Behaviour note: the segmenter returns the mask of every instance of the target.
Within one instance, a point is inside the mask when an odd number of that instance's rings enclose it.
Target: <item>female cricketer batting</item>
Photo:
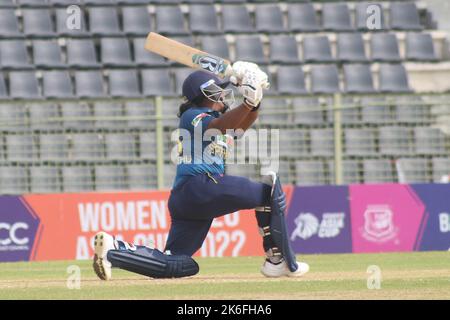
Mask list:
[[[223,81],[211,74],[203,71],[195,71],[186,78],[183,84],[182,91],[184,101],[179,110],[179,161],[175,180],[168,202],[171,219],[171,225],[164,253],[152,247],[134,245],[118,239],[104,232],[98,233],[95,238],[94,270],[101,280],[111,279],[112,268],[119,268],[154,278],[170,278],[192,276],[199,272],[198,264],[192,259],[192,255],[201,247],[214,218],[244,209],[255,209],[257,222],[263,239],[263,246],[266,256],[260,272],[267,277],[300,276],[308,272],[309,266],[305,263],[297,261],[289,243],[284,216],[286,201],[277,174],[272,174],[272,185],[253,182],[246,178],[224,174],[224,162],[234,130],[247,130],[257,119],[264,89],[267,85],[267,76],[256,64],[245,62],[237,62],[232,65],[236,76],[231,77],[229,81]],[[245,100],[238,107],[228,110],[234,99],[232,89],[225,89],[231,83],[235,84]]]

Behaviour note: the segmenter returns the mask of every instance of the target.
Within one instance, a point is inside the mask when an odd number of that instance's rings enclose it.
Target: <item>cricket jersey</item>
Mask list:
[[[204,133],[208,128],[209,123],[214,119],[219,117],[221,113],[205,107],[192,107],[183,113],[180,118],[178,134],[179,135],[178,144],[178,161],[174,187],[183,181],[188,177],[203,174],[208,174],[215,175],[224,173],[224,162],[230,147],[233,143],[233,138],[228,135],[218,134],[217,130],[212,135]]]

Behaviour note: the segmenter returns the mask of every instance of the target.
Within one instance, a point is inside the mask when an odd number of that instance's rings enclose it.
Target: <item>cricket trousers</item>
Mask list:
[[[226,175],[212,175],[203,174],[194,176],[188,178],[172,190],[168,202],[168,206],[172,221],[165,250],[169,250],[173,254],[182,254],[191,256],[202,246],[203,242],[206,237],[214,218],[229,214],[239,210],[250,209],[262,206],[270,206],[271,190],[271,186],[263,183],[254,182],[246,178]]]

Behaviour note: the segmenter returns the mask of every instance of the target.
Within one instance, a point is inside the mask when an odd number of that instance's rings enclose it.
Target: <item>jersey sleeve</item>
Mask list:
[[[207,130],[209,123],[215,118],[211,114],[207,113],[203,110],[190,109],[183,113],[180,123],[180,127],[188,130],[193,133],[195,128],[201,126],[203,134]]]

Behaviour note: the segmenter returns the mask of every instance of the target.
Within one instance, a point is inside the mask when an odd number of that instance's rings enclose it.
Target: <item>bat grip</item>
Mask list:
[[[231,66],[232,65],[228,65],[224,73],[224,76],[227,77],[232,77],[232,76],[236,77],[236,75],[234,71]],[[270,88],[270,84],[267,80],[266,84],[265,82],[262,87],[267,90],[268,89]],[[238,85],[240,84],[235,84]]]

